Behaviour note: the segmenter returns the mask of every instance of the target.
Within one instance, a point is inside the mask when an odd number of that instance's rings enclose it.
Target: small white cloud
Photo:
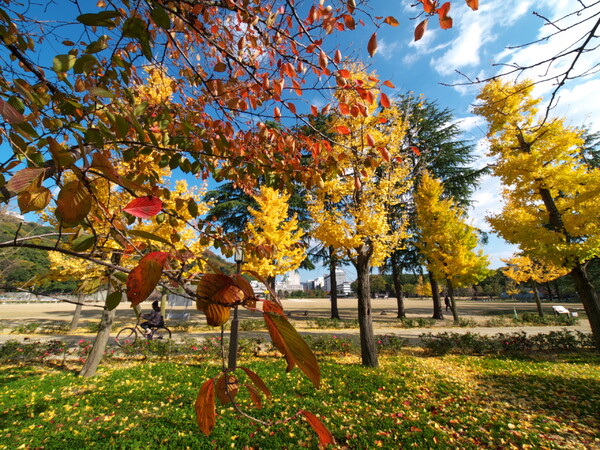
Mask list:
[[[377,55],[382,57],[387,60],[389,60],[393,58],[397,52],[397,51],[401,46],[400,42],[396,41],[392,42],[388,42],[383,38],[378,40]]]

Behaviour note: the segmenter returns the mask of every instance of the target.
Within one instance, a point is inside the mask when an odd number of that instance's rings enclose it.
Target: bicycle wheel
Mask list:
[[[171,332],[168,328],[164,327],[153,329],[150,339],[154,340],[167,339],[171,339]]]
[[[137,338],[137,332],[135,328],[131,327],[127,327],[120,330],[115,337],[115,341],[117,345],[123,348],[133,345]]]

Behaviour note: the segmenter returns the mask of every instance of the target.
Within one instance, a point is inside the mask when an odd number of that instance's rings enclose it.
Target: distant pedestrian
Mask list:
[[[450,303],[450,299],[447,294],[444,299],[446,308],[446,311],[451,310],[452,310],[451,301]]]

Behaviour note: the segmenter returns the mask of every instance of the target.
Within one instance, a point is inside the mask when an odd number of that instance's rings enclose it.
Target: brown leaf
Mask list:
[[[6,185],[6,187],[9,191],[17,194],[29,189],[33,186],[39,186],[44,176],[46,169],[42,168],[26,168],[16,172],[11,178]]]
[[[377,49],[377,33],[373,33],[369,40],[367,48],[370,56],[373,57]]]
[[[7,123],[12,124],[17,124],[23,122],[25,120],[22,114],[15,109],[12,105],[0,98],[0,115]]]
[[[388,97],[385,93],[381,92],[380,95],[380,101],[381,105],[385,108],[389,108],[391,105],[391,103]]]
[[[215,398],[214,379],[210,379],[203,384],[196,399],[195,405],[196,419],[199,427],[204,434],[208,436],[212,431],[216,423],[215,402]]]
[[[262,409],[262,401],[260,395],[260,394],[256,388],[252,385],[248,384],[244,384],[244,385],[248,390],[252,401],[257,409]]]
[[[310,425],[317,434],[319,438],[320,445],[324,446],[329,445],[335,445],[336,443],[334,437],[324,424],[313,414],[308,411],[303,410],[299,411],[305,416]]]
[[[22,214],[33,211],[40,211],[45,209],[51,200],[51,191],[45,187],[40,187],[38,188],[33,188],[20,194],[18,198],[18,204]]]
[[[428,22],[428,19],[425,19],[416,26],[414,33],[414,40],[416,41],[420,40],[423,36],[426,30]]]
[[[59,218],[68,224],[76,224],[80,222],[87,216],[91,209],[92,203],[92,198],[85,184],[78,180],[72,180],[63,186],[57,197],[57,206],[56,211]]]
[[[260,377],[254,372],[247,368],[243,367],[237,367],[240,369],[244,370],[248,376],[252,381],[255,385],[257,387],[264,393],[267,398],[270,398],[272,394]]]
[[[220,403],[224,405],[232,401],[232,399],[235,399],[239,389],[238,381],[236,377],[230,374],[225,373],[217,380],[216,387],[216,395],[220,402]]]
[[[127,296],[133,307],[136,306],[150,296],[160,279],[166,260],[170,254],[166,252],[151,252],[140,259],[137,266],[130,272],[127,278]]]

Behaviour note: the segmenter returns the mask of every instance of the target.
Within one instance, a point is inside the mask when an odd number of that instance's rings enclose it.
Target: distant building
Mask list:
[[[303,287],[300,281],[300,274],[298,270],[294,270],[296,271],[286,273],[280,281],[276,281],[275,286],[276,291],[288,292],[303,291]]]
[[[335,276],[338,295],[347,296],[351,295],[352,292],[351,287],[351,282],[347,278],[346,274],[343,270],[338,268],[335,272]],[[331,284],[330,275],[328,274],[324,276],[324,290],[328,292],[331,290]]]

